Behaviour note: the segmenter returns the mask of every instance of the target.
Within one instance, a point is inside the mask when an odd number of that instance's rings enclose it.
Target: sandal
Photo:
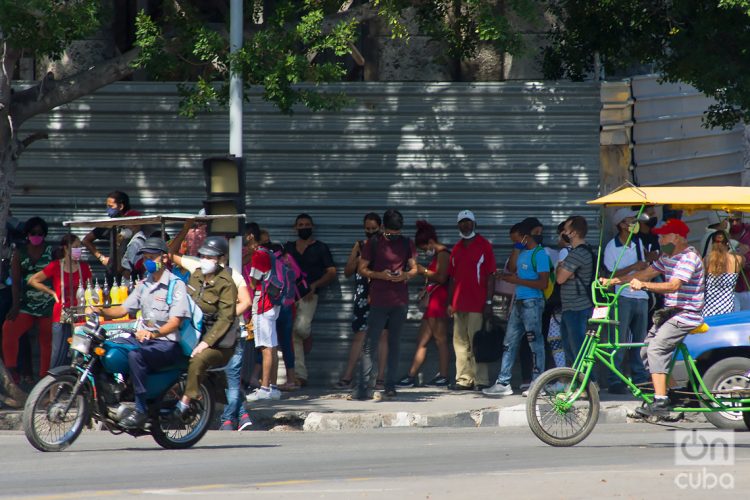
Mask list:
[[[336,389],[343,390],[348,389],[350,388],[352,383],[352,379],[347,379],[341,378],[332,386]]]
[[[278,386],[278,389],[284,392],[291,392],[296,391],[300,389],[299,385],[293,382],[288,382],[286,383]]]
[[[377,379],[374,388],[375,390],[380,391],[385,390],[385,381],[382,379]]]

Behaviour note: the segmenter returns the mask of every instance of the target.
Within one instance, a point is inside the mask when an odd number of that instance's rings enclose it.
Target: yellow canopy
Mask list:
[[[593,205],[626,206],[646,204],[650,205],[664,205],[669,204],[672,208],[686,210],[716,210],[750,212],[750,187],[724,186],[689,186],[685,187],[627,187],[587,203]]]

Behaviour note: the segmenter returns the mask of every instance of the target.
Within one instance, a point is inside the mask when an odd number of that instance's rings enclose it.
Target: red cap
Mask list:
[[[678,219],[668,219],[665,224],[659,227],[652,229],[651,233],[659,235],[676,234],[684,238],[687,237],[690,230],[688,226],[682,221]]]

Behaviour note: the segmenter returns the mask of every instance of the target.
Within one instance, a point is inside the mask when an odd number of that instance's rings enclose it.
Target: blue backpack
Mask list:
[[[203,313],[189,294],[186,294],[188,302],[190,317],[184,318],[181,322],[179,329],[179,343],[185,356],[190,356],[200,340],[202,334],[203,318]],[[170,280],[167,293],[166,302],[168,306],[171,306],[173,299],[173,294],[175,285],[180,279],[176,278]]]

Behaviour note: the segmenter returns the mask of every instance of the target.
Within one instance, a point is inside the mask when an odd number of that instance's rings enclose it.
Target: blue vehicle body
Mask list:
[[[684,342],[692,357],[697,360],[707,353],[720,349],[750,347],[750,311],[741,311],[722,315],[712,316],[705,318],[705,323],[709,325],[709,329],[706,333],[688,335]],[[677,360],[682,360],[682,357],[678,355]]]
[[[156,372],[152,372],[148,374],[146,386],[147,388],[147,399],[152,400],[160,396],[168,389],[178,381],[182,373],[186,372],[189,360],[186,356],[183,363],[163,368]],[[102,359],[102,364],[106,371],[110,373],[119,373],[126,376],[129,372],[128,353],[138,348],[136,345],[119,343],[115,341],[105,341],[104,346],[107,352]]]

